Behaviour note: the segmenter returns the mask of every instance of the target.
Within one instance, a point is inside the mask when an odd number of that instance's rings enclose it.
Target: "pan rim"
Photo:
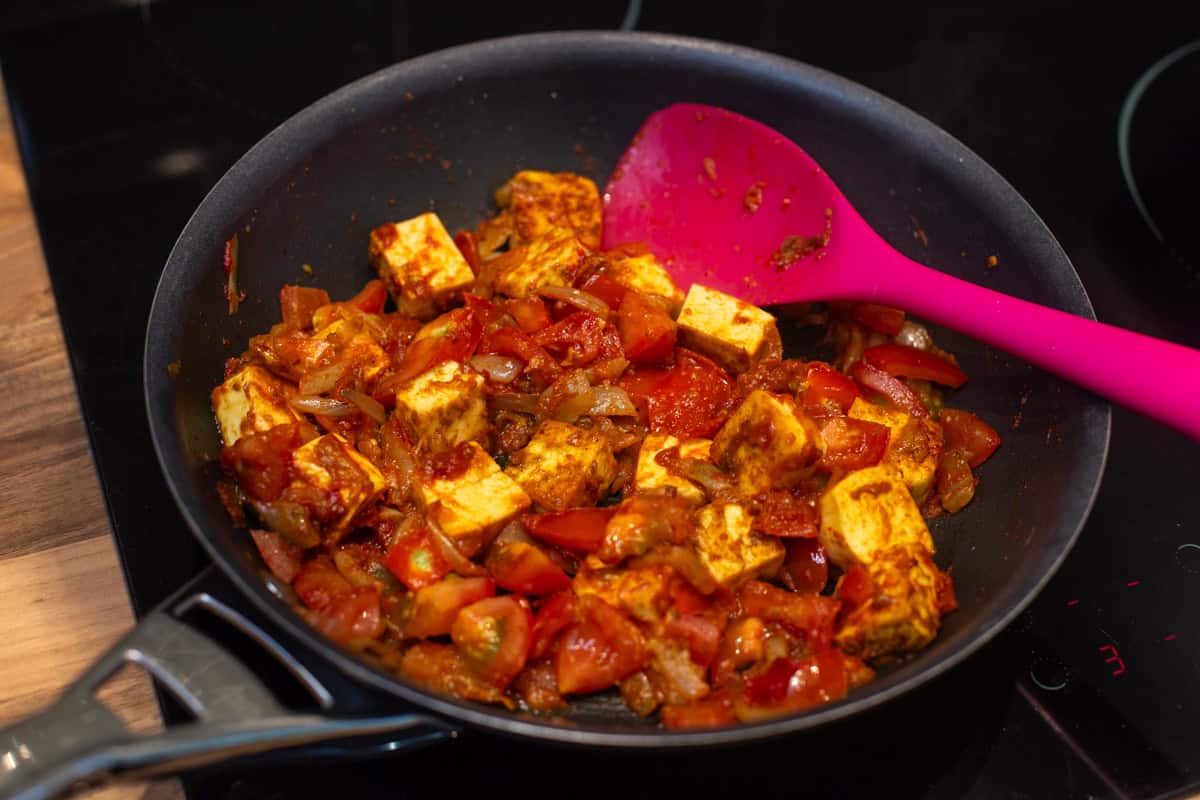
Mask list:
[[[567,727],[425,692],[333,645],[271,595],[259,577],[243,571],[222,552],[192,512],[174,467],[177,462],[173,431],[156,410],[156,391],[170,357],[162,350],[160,333],[169,330],[170,278],[189,262],[189,246],[212,214],[238,196],[237,185],[250,176],[268,176],[279,168],[270,166],[279,147],[295,150],[294,135],[386,86],[400,83],[405,75],[445,72],[453,75],[455,65],[501,57],[505,52],[576,53],[620,46],[643,54],[716,61],[795,87],[841,95],[891,117],[918,136],[939,144],[962,164],[986,177],[990,194],[1003,197],[1017,218],[1037,231],[1066,269],[1072,302],[1065,310],[1094,319],[1093,307],[1073,265],[1049,228],[1018,192],[984,160],[936,124],[886,96],[819,67],[747,47],[693,37],[654,33],[603,31],[558,31],[488,39],[445,49],[391,65],[329,93],[292,116],[264,136],[217,181],[188,220],[166,260],[151,307],[143,352],[144,401],[155,453],[173,499],[191,531],[233,584],[275,623],[349,677],[443,717],[473,726],[534,740],[615,748],[694,748],[746,742],[816,728],[884,704],[927,683],[955,667],[1005,629],[1037,597],[1071,551],[1092,510],[1106,465],[1111,431],[1111,407],[1097,397],[1091,410],[1099,414],[1085,443],[1088,453],[1077,480],[1091,490],[1072,503],[1073,531],[1057,531],[1058,554],[1040,564],[1036,579],[1020,586],[1022,594],[968,636],[960,648],[907,675],[902,669],[842,700],[792,716],[726,728],[694,731],[647,730],[618,732]]]

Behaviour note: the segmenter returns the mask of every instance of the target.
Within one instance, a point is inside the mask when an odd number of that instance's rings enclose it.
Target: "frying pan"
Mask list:
[[[666,732],[628,712],[614,693],[580,699],[559,717],[540,718],[427,693],[315,633],[291,607],[290,590],[269,575],[245,531],[233,527],[214,490],[220,451],[208,393],[222,378],[223,362],[278,319],[277,291],[285,282],[317,284],[336,298],[350,297],[371,276],[366,257],[367,233],[378,224],[435,209],[450,229],[473,225],[489,213],[491,192],[517,169],[568,170],[603,180],[646,115],[674,101],[693,101],[727,107],[777,128],[810,151],[881,235],[918,260],[967,280],[1087,317],[1095,316],[1077,275],[1052,234],[1012,187],[966,147],[928,121],[862,86],[809,66],[745,48],[664,35],[576,32],[511,37],[450,49],[395,65],[335,92],[286,121],[235,164],[206,197],[181,234],[165,266],[149,318],[144,358],[147,413],[161,468],[187,523],[236,588],[269,623],[262,626],[210,591],[186,590],[149,615],[50,710],[5,732],[0,741],[0,788],[32,797],[111,777],[159,775],[231,757],[333,738],[391,731],[394,747],[413,746],[470,726],[535,740],[608,748],[694,748],[757,740],[822,726],[888,702],[953,667],[1001,631],[1029,603],[1067,554],[1091,507],[1106,457],[1111,413],[1106,402],[951,331],[935,331],[940,344],[956,353],[971,379],[952,402],[975,411],[1003,433],[1003,445],[982,470],[979,493],[967,510],[932,523],[939,564],[955,577],[960,605],[930,648],[880,671],[878,678],[841,701],[793,716],[728,729]],[[127,660],[138,663],[196,718],[155,738],[133,738],[93,696],[94,689]],[[204,633],[196,615],[219,618],[256,642],[310,697],[306,711],[291,711],[246,664]],[[345,714],[344,706],[281,642],[296,641],[353,682],[402,700],[412,712],[383,716]],[[236,231],[240,240],[240,284],[248,298],[231,317],[223,293],[223,243]],[[984,266],[994,253],[1002,266]]]

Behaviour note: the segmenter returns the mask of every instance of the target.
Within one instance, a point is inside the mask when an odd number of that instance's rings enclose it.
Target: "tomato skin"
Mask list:
[[[470,668],[497,686],[506,686],[524,667],[531,645],[532,617],[528,601],[513,594],[483,599],[464,608],[457,614],[450,631],[452,640]]]
[[[702,667],[707,667],[715,658],[720,647],[722,631],[722,627],[708,617],[697,614],[681,614],[668,617],[664,627],[665,635],[687,641],[689,648],[689,652],[693,662]]]
[[[933,353],[904,345],[888,343],[867,348],[863,353],[863,361],[895,377],[904,377],[927,380],[954,388],[961,387],[967,380],[966,374],[953,363]]]
[[[534,343],[544,348],[559,359],[561,366],[567,367],[584,366],[593,362],[601,355],[605,344],[603,335],[606,324],[604,320],[594,314],[584,311],[578,311],[568,315],[560,321],[533,334],[532,339]]]
[[[475,351],[481,339],[482,331],[480,321],[470,308],[455,309],[440,316],[424,326],[408,346],[403,360],[390,380],[396,387],[445,361],[466,361]]]
[[[782,658],[775,659],[763,672],[743,681],[739,691],[734,692],[734,708],[740,720],[752,721],[778,713],[790,713],[845,697],[849,687],[845,661],[839,651],[827,647],[808,658],[797,660]]]
[[[785,490],[772,490],[758,496],[760,508],[752,523],[754,529],[768,535],[783,538],[812,538],[818,536],[819,518],[815,497],[809,496],[799,498]]]
[[[649,656],[641,631],[618,610],[596,597],[587,597],[582,600],[583,619],[563,632],[554,655],[554,666],[559,689],[562,694],[583,694],[601,690],[613,685],[644,666]]]
[[[409,532],[394,543],[385,556],[384,563],[387,569],[408,588],[415,591],[438,582],[451,571],[451,566],[444,558],[439,547],[437,547],[427,526],[422,524]]]
[[[759,617],[766,621],[780,623],[803,637],[808,644],[815,649],[828,647],[832,641],[834,624],[841,604],[837,599],[814,594],[797,594],[757,580],[753,580],[743,584],[738,594],[739,603],[744,615]]]
[[[307,562],[293,580],[293,588],[308,611],[305,615],[316,628],[336,642],[345,643],[355,639],[376,637],[382,632],[383,625],[378,592],[371,587],[354,587],[341,575],[328,557],[321,556]]]
[[[550,325],[552,321],[550,314],[541,298],[535,297],[531,298],[515,298],[505,301],[505,308],[516,321],[522,332],[527,335],[534,333]]]
[[[733,402],[735,383],[724,369],[698,353],[679,347],[676,351],[676,363],[665,371],[660,380],[652,380],[653,372],[639,385],[635,383],[621,383],[632,396],[639,388],[645,391],[648,419],[651,432],[668,433],[684,440],[692,438],[711,438],[726,420]]]
[[[286,324],[302,329],[311,327],[313,314],[318,308],[331,302],[328,293],[322,289],[292,285],[285,285],[280,289],[279,298],[282,320]]]
[[[618,310],[617,325],[624,351],[628,359],[635,364],[650,365],[664,363],[670,356],[676,344],[677,325],[662,307],[639,292],[629,291],[624,294]]]
[[[555,546],[578,553],[586,554],[598,551],[604,541],[608,523],[617,511],[616,507],[599,508],[588,507],[524,516],[522,522],[532,536]]]
[[[422,638],[450,633],[454,621],[461,609],[471,604],[495,594],[495,583],[492,578],[448,578],[418,590],[414,596],[411,614],[404,627],[404,636]]]
[[[944,407],[938,418],[943,430],[945,451],[961,450],[972,468],[978,467],[990,457],[1000,444],[1000,438],[995,429],[971,412]]]
[[[720,727],[734,724],[738,722],[728,691],[720,690],[704,698],[683,705],[667,705],[662,708],[660,714],[664,727],[670,730],[680,730],[702,728]]]
[[[807,415],[817,418],[833,415],[843,415],[847,413],[855,398],[862,397],[862,392],[854,381],[822,362],[811,362],[808,366],[806,378],[807,386],[801,396],[801,406]]]
[[[863,361],[858,361],[851,368],[851,376],[865,388],[884,396],[898,409],[916,418],[929,418],[929,412],[917,394],[909,387],[897,378]]]
[[[599,298],[614,311],[618,310],[625,296],[630,290],[602,272],[595,272],[588,276],[577,288]]]
[[[576,622],[578,605],[574,593],[568,590],[553,595],[546,599],[539,608],[534,617],[530,659],[541,659],[550,655],[559,634],[566,628]]]
[[[385,284],[381,280],[375,279],[367,282],[361,290],[347,302],[352,306],[365,313],[377,314],[383,312],[388,296],[388,291]]]
[[[503,355],[517,358],[525,362],[525,370],[539,378],[543,384],[548,385],[561,375],[562,370],[552,356],[525,333],[510,327],[502,327],[484,335],[478,347],[480,353]]]
[[[550,557],[537,546],[529,542],[513,541],[492,547],[485,562],[485,567],[500,587],[516,593],[528,595],[541,595],[561,591],[570,587],[571,579]]]
[[[783,568],[784,581],[794,593],[820,593],[828,581],[828,564],[825,551],[817,539],[793,539],[786,543],[787,552]]]
[[[856,564],[847,569],[837,586],[835,595],[843,601],[847,611],[856,608],[870,601],[875,592],[874,582],[866,568],[860,564]]]
[[[463,256],[471,270],[475,275],[479,275],[481,263],[482,263],[476,244],[474,234],[466,230],[461,230],[455,234],[454,241],[460,252]]]
[[[820,421],[819,426],[826,448],[818,466],[831,471],[836,470],[852,471],[876,465],[883,459],[888,445],[891,433],[887,426],[870,421],[844,417],[830,417]]]
[[[893,337],[900,332],[905,320],[905,312],[901,309],[873,303],[856,303],[853,308],[852,315],[855,321],[866,327]]]

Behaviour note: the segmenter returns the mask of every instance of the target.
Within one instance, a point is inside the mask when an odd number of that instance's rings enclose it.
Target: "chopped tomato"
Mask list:
[[[838,583],[835,595],[844,602],[848,610],[859,607],[871,600],[875,592],[874,582],[866,568],[860,564],[856,564],[848,568]]]
[[[614,311],[618,310],[625,295],[629,290],[624,286],[602,272],[593,272],[577,287],[581,290],[599,298]]]
[[[946,511],[954,513],[962,509],[973,499],[977,481],[972,472],[966,456],[962,450],[954,449],[943,453],[936,472],[936,482],[941,504]]]
[[[958,387],[966,382],[967,376],[959,367],[941,356],[909,346],[891,343],[886,343],[867,348],[863,353],[863,358],[866,363],[895,377],[903,377],[927,380],[954,388]]]
[[[511,687],[532,711],[552,711],[565,708],[567,704],[559,691],[552,663],[548,661],[539,661],[527,665],[514,680]]]
[[[388,297],[387,288],[381,280],[376,279],[370,281],[352,298],[347,302],[352,306],[365,313],[376,314],[382,313]]]
[[[753,580],[742,585],[738,597],[743,614],[758,617],[769,622],[778,622],[803,637],[810,647],[818,648],[828,646],[832,640],[834,623],[841,603],[836,599],[814,594],[796,594],[761,581]]]
[[[641,555],[659,543],[683,544],[692,538],[695,526],[692,517],[692,506],[682,498],[663,495],[639,495],[635,494],[622,502],[607,525],[604,542],[595,555],[605,563],[614,564],[627,557]]]
[[[259,552],[271,573],[284,582],[290,584],[300,570],[304,553],[303,549],[285,539],[279,534],[269,530],[251,529],[250,533]]]
[[[479,255],[475,240],[475,236],[472,232],[465,230],[461,230],[455,234],[454,241],[471,270],[475,275],[479,275],[482,261]]]
[[[398,670],[402,676],[428,689],[465,699],[494,703],[505,701],[502,689],[480,675],[467,664],[466,660],[454,645],[425,641],[420,641],[408,648],[401,659]]]
[[[616,507],[599,508],[586,507],[526,516],[521,519],[532,536],[559,547],[578,553],[593,553],[603,544],[608,523],[616,512]]]
[[[378,592],[372,587],[354,587],[337,569],[328,557],[321,556],[307,562],[293,580],[293,587],[301,601],[309,611],[305,616],[323,633],[339,643],[345,643],[355,639],[373,638],[383,631]]]
[[[735,724],[738,720],[734,712],[729,693],[723,690],[686,704],[667,705],[662,708],[660,713],[662,722],[667,729],[674,730],[719,727]]]
[[[554,655],[554,664],[559,690],[564,694],[582,694],[608,688],[645,665],[648,653],[643,636],[637,626],[616,609],[593,595],[582,600],[583,620],[564,631]]]
[[[414,591],[438,582],[451,571],[451,565],[445,560],[428,527],[423,524],[416,526],[393,544],[385,556],[384,563],[387,569],[408,588]]]
[[[562,371],[555,359],[542,347],[534,342],[529,336],[516,329],[509,327],[502,327],[484,335],[479,345],[479,352],[514,357],[524,361],[526,373],[536,376],[544,385],[549,385],[560,375]]]
[[[794,593],[820,593],[824,588],[828,580],[828,564],[824,549],[816,538],[791,540],[786,543],[787,553],[783,566],[782,577],[784,582]]]
[[[515,320],[524,334],[531,334],[551,325],[552,319],[542,299],[536,297],[508,299],[505,303],[505,307]]]
[[[939,614],[944,615],[956,610],[958,606],[956,594],[951,576],[934,565],[935,579],[935,602]]]
[[[845,662],[839,650],[827,648],[808,658],[797,660],[782,658],[775,659],[765,670],[745,680],[739,691],[734,691],[734,709],[741,721],[753,721],[781,713],[790,713],[842,698],[846,695],[849,685]]]
[[[929,418],[929,412],[919,396],[901,380],[867,363],[860,361],[851,366],[851,376],[865,388],[883,396],[901,411],[917,418]]]
[[[497,686],[506,686],[523,668],[529,653],[531,641],[532,617],[528,601],[513,595],[486,598],[462,609],[454,621],[450,632],[452,640],[470,668]]]
[[[944,434],[945,451],[961,450],[972,468],[978,467],[990,457],[1000,444],[1000,437],[994,429],[972,412],[944,407],[938,417]]]
[[[532,340],[558,358],[562,366],[570,367],[590,364],[600,356],[604,345],[603,334],[606,323],[599,317],[586,311],[579,311],[571,314],[560,321],[533,334]]]
[[[312,317],[317,308],[331,303],[328,293],[321,289],[291,285],[285,285],[281,288],[279,296],[283,323],[302,329],[308,329],[312,324]]]
[[[487,556],[485,567],[500,587],[516,593],[531,595],[543,595],[569,588],[571,581],[565,572],[538,546],[528,542],[513,541],[493,546]]]
[[[540,659],[549,656],[559,634],[566,628],[576,622],[577,601],[574,593],[568,590],[552,595],[544,601],[535,614],[532,632],[531,658]]]
[[[820,467],[830,471],[837,470],[851,471],[876,465],[882,460],[890,440],[890,430],[887,426],[870,421],[845,417],[830,417],[820,421],[819,426],[826,448],[819,463]]]
[[[767,636],[767,631],[762,619],[752,616],[736,618],[726,628],[723,635],[717,657],[711,668],[711,686],[724,687],[737,670],[756,663],[764,659]]]
[[[465,578],[449,577],[439,582],[419,589],[414,596],[410,615],[404,627],[405,636],[422,638],[450,633],[454,620],[461,609],[482,599],[493,596],[495,592],[495,581],[490,578]]]
[[[396,387],[445,361],[466,361],[475,351],[481,339],[481,325],[475,314],[468,308],[458,308],[444,314],[425,325],[409,345],[402,362],[390,380]]]
[[[902,309],[871,303],[856,303],[853,308],[852,315],[855,321],[866,327],[893,337],[900,332],[905,320],[905,313]]]
[[[657,364],[665,362],[670,356],[675,346],[677,329],[676,323],[659,304],[637,291],[627,291],[621,301],[617,317],[617,325],[624,351],[628,359],[635,364]]]
[[[303,444],[302,429],[299,423],[274,426],[268,430],[242,436],[232,445],[221,450],[221,463],[225,470],[235,476],[240,487],[252,499],[268,502],[278,499],[292,481],[292,453]]]
[[[807,377],[807,386],[801,396],[801,404],[806,414],[815,418],[846,414],[856,397],[862,397],[862,392],[852,380],[823,362],[811,362],[808,366]]]
[[[686,641],[689,647],[689,652],[693,662],[702,667],[707,667],[716,656],[720,645],[722,630],[720,626],[707,616],[696,614],[681,614],[677,616],[669,616],[664,627],[665,635]]]
[[[679,347],[675,365],[666,370],[661,380],[653,382],[647,396],[647,413],[651,432],[671,434],[681,439],[709,438],[720,428],[731,409],[735,385],[724,369],[702,355]],[[629,386],[623,383],[627,390],[633,393]]]
[[[800,537],[811,538],[817,536],[820,521],[815,496],[798,497],[785,490],[772,490],[758,496],[760,509],[752,522],[753,528],[768,535],[785,538]]]

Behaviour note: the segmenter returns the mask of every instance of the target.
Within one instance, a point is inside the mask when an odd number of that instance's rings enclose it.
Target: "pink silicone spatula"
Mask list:
[[[650,116],[621,159],[605,191],[604,247],[631,241],[645,242],[684,287],[697,282],[761,305],[838,300],[868,301],[891,305],[972,336],[1200,440],[1200,351],[1096,322],[991,291],[921,265],[893,249],[865,222],[818,164],[794,142],[761,123],[717,107],[678,103]]]

